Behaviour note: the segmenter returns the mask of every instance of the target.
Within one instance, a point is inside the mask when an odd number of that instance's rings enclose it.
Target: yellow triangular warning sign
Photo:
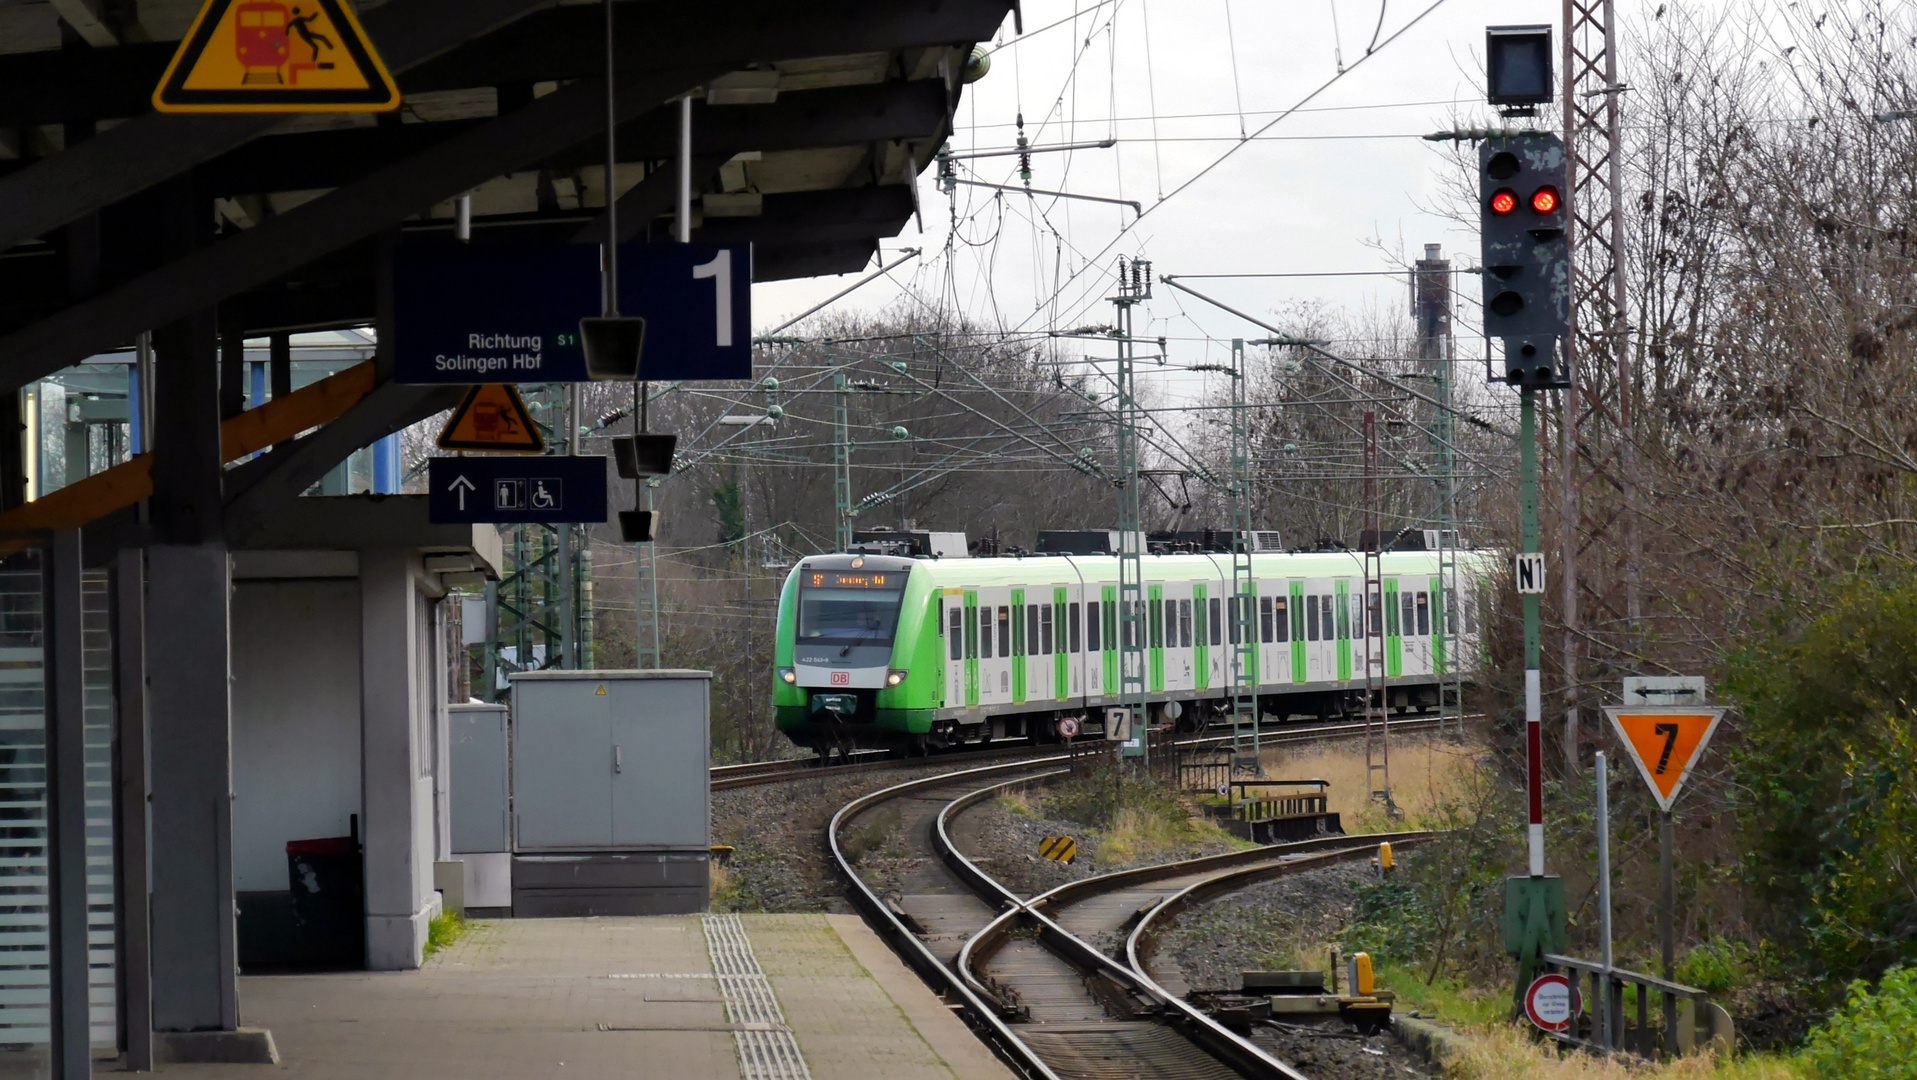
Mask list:
[[[1725,710],[1717,707],[1673,707],[1664,708],[1646,707],[1606,707],[1605,711],[1663,810],[1668,811],[1709,742]]]
[[[153,104],[160,112],[376,112],[397,109],[402,97],[347,0],[206,0],[153,94]]]
[[[544,452],[545,443],[516,388],[509,384],[482,384],[471,387],[442,430],[436,441],[438,448],[449,450],[536,453]]]

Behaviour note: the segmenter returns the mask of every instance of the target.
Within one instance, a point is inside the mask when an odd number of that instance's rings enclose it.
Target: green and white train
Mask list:
[[[1010,739],[1054,740],[1067,717],[1087,736],[1103,733],[1103,706],[1119,704],[1119,559],[1107,554],[944,559],[834,553],[804,559],[786,580],[779,605],[774,704],[778,728],[800,746],[924,749]],[[1360,552],[1253,554],[1244,610],[1254,641],[1248,675],[1263,715],[1330,717],[1361,710],[1364,686],[1363,569]],[[1233,631],[1230,554],[1144,555],[1146,692],[1153,723],[1202,728],[1230,711]],[[1382,555],[1387,705],[1400,711],[1437,705],[1441,676],[1454,666],[1468,680],[1479,656],[1476,584],[1491,567],[1488,552],[1458,552],[1458,597],[1442,587],[1437,552],[1417,551]]]

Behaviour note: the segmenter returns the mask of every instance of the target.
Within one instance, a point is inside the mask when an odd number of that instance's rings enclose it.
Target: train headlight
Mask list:
[[[782,667],[778,669],[778,677],[784,682],[789,685],[795,685],[797,680],[796,671],[790,667]]]
[[[889,669],[886,679],[886,685],[889,687],[895,687],[901,685],[908,677],[909,671],[905,669]]]

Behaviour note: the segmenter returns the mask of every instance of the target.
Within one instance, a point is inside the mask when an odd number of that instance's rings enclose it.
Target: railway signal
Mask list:
[[[1558,388],[1567,384],[1558,356],[1558,339],[1569,333],[1571,290],[1570,261],[1564,193],[1566,156],[1561,138],[1543,132],[1488,137],[1479,147],[1480,166],[1483,300],[1485,335],[1503,341],[1506,381],[1515,385]]]

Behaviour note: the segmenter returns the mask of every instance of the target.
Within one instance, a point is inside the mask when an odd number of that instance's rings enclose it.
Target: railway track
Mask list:
[[[1164,925],[1140,916],[1180,897],[1186,906],[1207,895],[1200,888],[1215,880],[1248,883],[1299,866],[1367,855],[1381,838],[1413,843],[1425,833],[1363,838],[1331,837],[1112,873],[1072,883],[1027,901],[1010,891],[962,853],[952,839],[952,822],[962,811],[1011,787],[1063,774],[1067,756],[1057,755],[976,767],[902,783],[855,799],[835,813],[825,832],[826,847],[861,911],[902,957],[943,995],[998,1055],[1021,1074],[1040,1080],[1177,1077],[1308,1080],[1247,1038],[1218,1024],[1137,965],[1134,949],[1149,952],[1149,938],[1123,939],[1125,960],[1102,951],[1095,941],[1117,942],[1131,925]],[[844,835],[855,822],[877,812],[898,813],[891,827],[921,841],[928,855],[893,883],[889,897],[862,875]]]
[[[880,750],[855,751],[856,760],[847,764],[821,765],[817,758],[712,766],[710,770],[712,790],[720,790],[862,772],[918,768],[935,763],[937,758],[894,758]],[[1261,746],[1360,737],[1365,733],[1363,722],[1350,723],[1271,726],[1260,733]],[[1054,744],[1026,744],[996,749],[970,749],[951,754],[956,766],[960,760],[986,762],[1008,757],[1036,760],[1060,754],[1060,747]],[[1412,716],[1388,720],[1390,732],[1408,734],[1437,728],[1438,720],[1435,716]],[[1180,748],[1230,743],[1232,735],[1196,736],[1175,742]]]

